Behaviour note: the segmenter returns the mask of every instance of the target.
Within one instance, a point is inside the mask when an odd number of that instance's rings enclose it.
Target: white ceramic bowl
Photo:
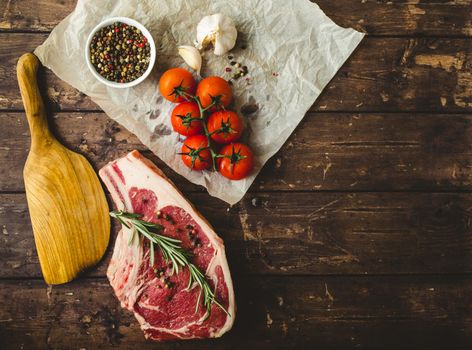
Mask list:
[[[154,41],[149,31],[140,23],[135,20],[125,17],[113,17],[105,20],[95,27],[88,36],[85,48],[85,59],[88,67],[97,80],[108,86],[116,88],[127,88],[135,86],[145,80],[151,72],[155,63],[156,57],[156,49]],[[114,23],[116,22],[121,22],[138,28],[147,39],[150,45],[150,62],[148,68],[140,77],[133,81],[126,83],[119,83],[108,80],[101,76],[96,70],[90,61],[90,46],[92,39],[96,32],[102,28]]]

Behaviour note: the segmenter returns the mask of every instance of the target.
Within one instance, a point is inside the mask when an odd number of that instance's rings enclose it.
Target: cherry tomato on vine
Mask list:
[[[218,143],[223,144],[235,141],[241,137],[244,127],[241,117],[233,111],[221,110],[223,111],[217,111],[213,113],[208,117],[207,124],[207,129],[211,136],[212,140]]]
[[[172,102],[177,103],[185,101],[183,97],[179,95],[179,92],[185,92],[192,95],[195,93],[196,85],[195,80],[190,72],[182,68],[171,68],[165,72],[161,77],[159,83],[159,88],[162,96],[168,100]]]
[[[194,170],[203,170],[208,168],[212,162],[212,159],[207,138],[203,135],[196,135],[192,136],[189,136],[185,141],[182,147],[181,152],[182,160],[186,166]]]
[[[195,118],[200,118],[200,112],[197,103],[193,102],[183,102],[175,107],[172,112],[171,117],[171,123],[173,127],[174,131],[184,136],[189,136],[196,135],[201,133],[203,129],[203,125],[201,120]]]
[[[211,76],[203,79],[197,86],[196,95],[199,98],[203,108],[208,107],[214,100],[216,106],[223,107],[227,107],[231,102],[233,97],[231,87],[228,82],[224,79],[220,77],[215,76]],[[213,110],[217,108],[212,108]]]
[[[249,147],[241,143],[232,143],[225,146],[220,150],[219,155],[224,156],[217,159],[219,171],[223,176],[232,180],[239,180],[248,176],[253,169],[254,161],[253,153]]]

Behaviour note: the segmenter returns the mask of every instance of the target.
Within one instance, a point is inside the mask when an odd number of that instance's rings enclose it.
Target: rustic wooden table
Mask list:
[[[369,34],[319,98],[282,150],[269,162],[242,202],[230,208],[175,174],[147,151],[135,137],[111,120],[86,97],[45,70],[42,75],[44,93],[50,98],[51,123],[62,142],[91,159],[95,169],[135,148],[154,159],[196,205],[225,240],[235,283],[239,313],[234,329],[220,340],[159,344],[146,341],[132,315],[120,308],[104,275],[110,252],[99,266],[71,284],[47,287],[41,277],[25,200],[22,170],[29,147],[29,134],[16,81],[15,64],[21,53],[33,50],[74,7],[75,0],[0,0],[0,329],[0,349],[104,349],[257,349],[470,349],[472,345],[472,37],[472,0],[430,1],[318,0],[320,7],[340,25],[358,28]]]

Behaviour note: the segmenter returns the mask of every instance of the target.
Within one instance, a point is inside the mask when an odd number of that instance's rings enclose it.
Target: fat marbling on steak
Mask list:
[[[192,261],[202,272],[206,272],[208,282],[215,291],[216,299],[228,311],[229,316],[214,303],[209,316],[201,301],[197,313],[195,311],[200,289],[196,284],[188,290],[189,270],[186,268],[172,275],[172,265],[166,264],[159,250],[156,248],[155,265],[151,266],[148,242],[144,240],[128,244],[133,231],[125,227],[118,234],[110,264],[107,271],[108,278],[122,307],[134,312],[146,337],[155,340],[189,339],[219,337],[231,328],[235,318],[235,306],[232,282],[223,243],[210,225],[184,197],[156,166],[137,151],[133,151],[126,156],[110,163],[101,169],[99,173],[110,192],[118,210],[141,214],[143,219],[163,226],[161,234],[181,240],[181,246],[192,254]]]

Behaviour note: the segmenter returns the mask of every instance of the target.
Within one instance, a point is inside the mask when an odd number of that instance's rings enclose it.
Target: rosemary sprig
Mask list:
[[[190,274],[187,289],[190,289],[195,282],[200,287],[200,291],[195,310],[197,314],[201,298],[203,297],[202,303],[206,308],[209,316],[211,312],[211,305],[213,303],[219,307],[229,316],[228,312],[216,299],[215,293],[211,288],[204,275],[190,260],[191,254],[182,248],[180,240],[172,238],[159,234],[163,228],[161,225],[141,220],[142,215],[121,211],[112,211],[109,215],[119,220],[122,225],[133,231],[128,244],[131,244],[134,240],[136,233],[140,234],[150,242],[150,260],[151,266],[154,266],[155,256],[155,245],[159,248],[166,263],[172,262],[172,267],[171,276],[175,273],[179,274],[179,269],[187,267]]]

